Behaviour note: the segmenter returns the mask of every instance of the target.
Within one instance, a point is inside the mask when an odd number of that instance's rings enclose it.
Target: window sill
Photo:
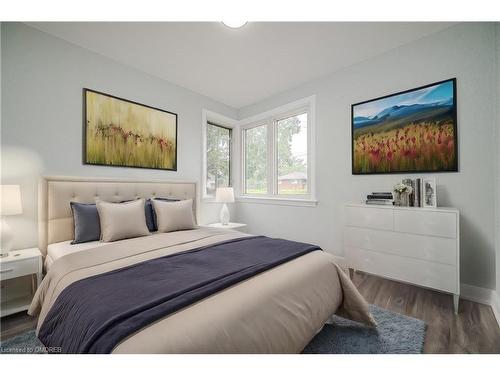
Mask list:
[[[296,198],[274,197],[266,197],[244,196],[240,196],[236,198],[236,202],[240,203],[263,204],[274,205],[291,206],[312,207],[316,207],[319,201],[309,198]]]

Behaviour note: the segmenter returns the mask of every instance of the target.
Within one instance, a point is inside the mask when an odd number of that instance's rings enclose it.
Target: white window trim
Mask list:
[[[230,162],[232,167],[231,172],[231,184],[236,191],[239,187],[235,186],[239,180],[239,172],[237,166],[239,166],[239,140],[238,121],[223,115],[202,108],[202,151],[201,192],[202,201],[208,203],[215,203],[215,197],[206,194],[207,161],[207,126],[208,122],[213,122],[222,126],[232,129]]]
[[[236,200],[239,202],[269,204],[306,206],[317,206],[315,183],[315,147],[316,143],[315,132],[315,96],[313,95],[245,119],[238,121],[240,146],[239,183],[239,187]],[[274,137],[275,126],[273,126],[275,121],[285,117],[304,112],[306,110],[308,114],[308,184],[309,195],[279,195],[271,193],[278,187],[273,186],[277,180],[276,176],[277,169],[275,165],[275,145],[273,141]],[[273,156],[268,158],[268,194],[258,195],[244,194],[245,184],[245,147],[244,134],[245,130],[265,124],[268,125],[268,154]]]

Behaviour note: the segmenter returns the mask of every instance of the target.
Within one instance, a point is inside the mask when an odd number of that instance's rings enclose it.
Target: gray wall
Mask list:
[[[342,208],[344,203],[361,201],[367,192],[390,189],[404,175],[351,176],[350,121],[350,105],[354,103],[452,77],[457,77],[459,142],[459,173],[433,174],[437,180],[439,205],[457,207],[461,212],[461,282],[495,290],[495,196],[494,192],[496,160],[495,121],[496,92],[495,69],[495,24],[460,24],[456,26],[306,84],[239,111],[240,119],[316,93],[316,182],[319,204],[317,208],[261,205],[245,203],[237,204],[237,220],[249,223],[249,231],[316,243],[334,254],[342,255]],[[414,179],[422,175],[411,175]]]
[[[496,79],[497,93],[497,106],[496,104],[497,112],[497,149],[496,147],[497,155],[497,173],[496,196],[497,200],[496,204],[497,212],[496,228],[497,242],[496,265],[496,289],[499,297],[498,299],[500,302],[500,23],[496,23],[496,71],[497,75]]]
[[[495,65],[495,35],[495,26],[491,24],[462,24],[296,88],[259,103],[237,111],[212,100],[33,29],[21,24],[3,23],[1,27],[1,82],[2,98],[1,131],[2,183],[21,183],[25,210],[23,216],[8,218],[18,232],[15,245],[19,248],[36,245],[36,187],[39,174],[90,176],[106,176],[159,179],[201,180],[201,109],[205,108],[232,117],[243,118],[316,93],[317,122],[316,126],[317,194],[319,204],[317,208],[260,205],[245,203],[237,204],[236,220],[248,223],[252,232],[318,243],[332,253],[342,255],[341,242],[342,207],[345,202],[360,201],[368,191],[389,188],[403,176],[352,176],[350,170],[350,104],[450,77],[457,77],[459,127],[460,173],[437,174],[439,205],[458,207],[462,212],[461,232],[462,282],[488,288],[500,287],[500,275],[495,276],[495,199],[500,214],[500,193],[495,193],[495,170],[500,166],[493,152],[500,143],[493,135],[500,126],[500,120],[495,118],[495,106],[500,106],[500,96],[496,91],[500,83],[500,73]],[[178,172],[89,166],[84,166],[81,161],[82,133],[82,87],[88,87],[179,113],[179,141]],[[203,204],[200,211],[200,218],[202,222],[216,221],[219,205]],[[498,246],[497,266],[500,270],[500,246]]]
[[[3,23],[1,36],[2,68],[2,128],[1,133],[2,183],[22,184],[24,212],[22,216],[9,218],[9,222],[17,233],[14,245],[17,249],[32,246],[37,244],[36,205],[37,180],[40,174],[100,177],[125,177],[150,179],[199,181],[201,177],[201,113],[204,108],[232,117],[236,117],[236,111],[215,101],[71,44],[21,24],[15,23]],[[178,172],[127,168],[88,166],[82,164],[82,87],[90,88],[178,113]],[[200,222],[217,221],[219,204],[204,204],[200,211]]]

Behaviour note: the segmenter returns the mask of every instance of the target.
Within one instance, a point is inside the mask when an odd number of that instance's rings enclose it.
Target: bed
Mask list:
[[[136,296],[148,292],[152,281],[163,279],[163,289],[178,282],[178,278],[169,280],[170,275],[141,275],[123,279],[124,275],[151,263],[186,257],[198,256],[194,263],[202,259],[216,269],[218,264],[211,257],[223,256],[223,249],[236,249],[239,245],[245,257],[254,252],[266,255],[265,246],[309,248],[295,257],[235,280],[232,284],[224,284],[213,293],[202,295],[177,309],[152,318],[112,342],[98,348],[73,349],[63,348],[63,352],[158,353],[300,353],[334,313],[371,325],[376,324],[368,311],[368,306],[344,272],[336,265],[331,255],[311,245],[280,241],[233,231],[205,228],[165,233],[107,243],[95,242],[71,249],[67,242],[74,236],[70,200],[89,204],[97,199],[116,202],[139,198],[164,197],[180,199],[193,199],[193,211],[196,217],[196,184],[187,182],[142,181],[56,177],[43,177],[40,182],[39,195],[39,246],[46,259],[46,275],[37,291],[29,310],[29,315],[38,315],[37,335],[50,338],[53,330],[60,326],[79,327],[78,319],[75,324],[70,314],[59,309],[62,301],[75,286],[93,285],[87,289],[79,289],[82,295],[91,290],[99,291],[102,278],[121,274],[121,283],[115,287],[117,295],[132,290],[126,303],[133,304]],[[116,311],[121,309],[120,302],[111,297],[97,302],[79,302],[81,322],[95,310]],[[79,330],[67,334],[78,338]],[[105,341],[114,334],[101,334]],[[141,277],[149,278],[142,286]],[[55,343],[46,339],[46,345]],[[135,316],[129,319],[140,320]]]
[[[93,241],[82,243],[76,244],[72,244],[72,240],[64,241],[48,244],[44,262],[45,271],[48,272],[55,261],[64,256],[74,253],[91,249],[97,247],[105,246],[106,243],[98,241]]]

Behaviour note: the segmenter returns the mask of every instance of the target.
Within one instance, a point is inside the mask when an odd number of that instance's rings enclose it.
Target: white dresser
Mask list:
[[[432,208],[371,206],[362,204],[349,204],[345,206],[344,241],[344,252],[350,272],[354,269],[388,278],[442,291],[453,294],[455,312],[457,314],[460,290],[459,268],[459,211],[452,208]]]

